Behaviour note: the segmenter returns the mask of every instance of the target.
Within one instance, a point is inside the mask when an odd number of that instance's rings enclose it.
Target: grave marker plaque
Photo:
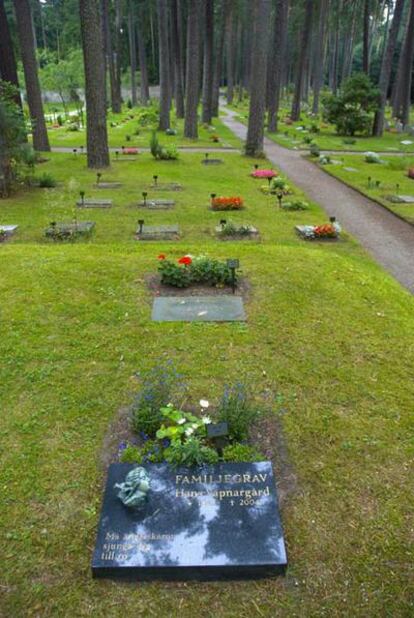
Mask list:
[[[156,297],[153,304],[152,317],[153,321],[167,322],[174,321],[213,321],[217,322],[236,321],[245,321],[246,319],[242,298],[238,296],[226,295],[218,295],[216,296],[200,296],[178,297],[171,296],[161,297]]]
[[[284,573],[287,561],[273,472],[271,462],[265,461],[252,463],[230,463],[188,468],[174,468],[166,464],[146,464],[144,468],[149,480],[149,488],[145,504],[135,509],[125,506],[118,497],[119,487],[129,472],[138,466],[131,464],[114,464],[110,465],[92,565],[93,577],[126,578],[140,580],[179,580],[196,579],[201,580],[251,578],[266,577]]]

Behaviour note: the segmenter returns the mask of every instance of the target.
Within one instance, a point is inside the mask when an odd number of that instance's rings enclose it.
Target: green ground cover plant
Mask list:
[[[0,552],[2,556],[0,614],[13,617],[28,616],[157,616],[249,618],[253,616],[349,616],[408,616],[413,612],[412,543],[412,419],[414,352],[413,299],[345,233],[345,242],[326,245],[303,243],[292,230],[297,223],[322,224],[328,217],[293,186],[295,198],[309,202],[307,212],[280,212],[274,196],[265,196],[250,175],[252,162],[236,154],[223,154],[224,166],[201,171],[199,154],[183,154],[166,168],[146,152],[136,161],[113,166],[104,178],[124,183],[116,192],[104,194],[114,199],[113,209],[79,212],[79,217],[96,221],[96,232],[90,240],[58,245],[44,241],[43,230],[51,220],[69,219],[81,188],[93,193],[96,173],[86,170],[83,157],[53,153],[42,168],[63,184],[53,189],[24,188],[0,204],[1,222],[21,225],[16,235],[0,245],[0,355],[1,447],[0,484],[2,495]],[[91,579],[90,562],[102,497],[102,444],[117,411],[133,402],[141,373],[171,357],[196,401],[205,397],[218,407],[225,385],[249,380],[253,402],[264,397],[279,426],[295,481],[291,494],[281,504],[290,564],[286,578],[249,582],[121,585]],[[162,251],[177,258],[186,253],[238,258],[251,288],[246,304],[248,323],[151,323],[152,293],[145,283],[149,274],[156,274],[156,258]],[[185,188],[178,196],[175,210],[144,213],[146,223],[180,223],[183,233],[180,243],[133,241],[137,220],[143,212],[135,206],[157,172],[161,180],[181,182]],[[209,194],[233,195],[237,189],[246,198],[250,222],[261,230],[261,243],[220,242],[213,232],[222,215],[204,207]],[[244,221],[244,212],[231,214],[234,221]]]
[[[414,166],[414,157],[391,157],[382,156],[380,165],[367,162],[364,156],[345,155],[340,157],[340,165],[331,164],[322,166],[323,170],[341,180],[387,208],[410,223],[414,225],[414,204],[393,203],[390,199],[391,196],[400,195],[409,195],[414,197],[414,180],[408,177],[408,169]]]

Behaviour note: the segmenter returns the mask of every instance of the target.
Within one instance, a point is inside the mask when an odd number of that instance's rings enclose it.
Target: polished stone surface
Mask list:
[[[283,573],[288,565],[271,462],[250,463],[223,463],[211,466],[175,469],[165,464],[146,464],[144,467],[149,476],[150,488],[145,506],[135,511],[125,507],[117,496],[118,490],[113,485],[123,483],[128,472],[137,466],[129,464],[112,464],[109,469],[94,555],[92,562],[93,577],[121,577],[139,580],[233,579],[266,577]]]
[[[180,230],[178,225],[160,225],[156,226],[144,225],[141,233],[139,227],[136,232],[136,236],[138,240],[173,240],[178,239]]]
[[[139,207],[145,207],[151,210],[158,210],[156,209],[163,210],[173,208],[175,204],[175,200],[161,199],[149,199],[147,198],[146,202],[140,201],[138,204]]]
[[[202,164],[207,165],[218,165],[223,163],[223,160],[219,159],[209,159],[209,158],[201,161]]]
[[[122,185],[122,183],[118,182],[101,182],[96,184],[95,183],[95,188],[102,189],[113,189],[120,188]]]
[[[112,207],[113,203],[112,200],[108,199],[99,199],[92,198],[88,199],[84,199],[83,201],[78,201],[76,205],[80,208],[108,208]]]
[[[169,191],[178,191],[182,190],[182,185],[179,183],[174,182],[168,183],[157,182],[157,184],[153,183],[154,184],[150,185],[152,190]]]
[[[154,299],[152,314],[152,320],[164,322],[175,321],[213,321],[217,322],[236,321],[245,321],[246,317],[243,304],[243,300],[241,297],[232,295],[218,295],[216,296],[162,297],[158,297]]]
[[[0,231],[4,232],[7,235],[11,235],[17,230],[19,226],[17,225],[4,225],[0,224]]]
[[[389,197],[390,201],[395,202],[393,203],[413,204],[414,202],[414,196],[406,195],[394,195]]]

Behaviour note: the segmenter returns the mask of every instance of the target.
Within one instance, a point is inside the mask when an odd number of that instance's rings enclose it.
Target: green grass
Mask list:
[[[1,337],[0,342],[1,459],[0,482],[2,494],[0,555],[2,559],[0,614],[6,616],[178,617],[327,616],[378,616],[408,617],[413,611],[412,493],[414,328],[413,299],[349,237],[337,244],[313,244],[298,240],[292,229],[296,222],[324,222],[326,217],[314,204],[308,213],[281,213],[258,189],[261,183],[248,177],[252,162],[234,154],[222,154],[226,165],[202,169],[199,155],[183,155],[177,163],[155,163],[144,153],[138,161],[115,165],[106,176],[126,182],[122,190],[98,192],[118,204],[111,210],[80,212],[98,222],[92,241],[58,245],[44,241],[41,230],[50,219],[70,217],[78,188],[67,188],[74,178],[84,189],[93,184],[94,174],[84,169],[84,158],[56,154],[40,169],[51,171],[63,183],[61,191],[37,190],[22,192],[0,204],[1,222],[21,224],[15,239],[0,246]],[[170,357],[188,378],[192,397],[216,401],[226,381],[249,379],[256,397],[280,395],[272,408],[281,421],[298,489],[283,506],[282,514],[290,562],[287,578],[243,583],[125,585],[91,580],[90,564],[102,494],[99,460],[103,437],[119,407],[129,403],[137,385],[135,372]],[[156,255],[161,251],[175,255],[204,252],[217,257],[237,257],[252,286],[246,324],[154,323],[150,321],[151,297],[143,278],[156,270]],[[164,179],[182,181],[185,191],[173,194],[178,203],[174,211],[148,213],[148,221],[179,221],[184,233],[179,243],[138,243],[132,239],[139,211],[131,205],[156,171]],[[220,214],[207,210],[208,194],[213,192],[244,195],[247,209],[231,218],[258,226],[263,241],[220,243],[210,234]]]
[[[408,177],[407,173],[408,167],[414,167],[414,157],[399,158],[395,157],[382,157],[383,164],[371,164],[365,162],[365,156],[345,155],[337,158],[339,165],[331,164],[324,166],[319,166],[325,171],[341,180],[376,201],[412,224],[414,224],[414,204],[404,204],[394,203],[387,198],[397,193],[397,184],[399,185],[398,194],[403,195],[410,195],[414,197],[414,180]],[[350,171],[344,168],[352,168],[358,171]],[[379,188],[375,185],[378,180],[380,184]]]
[[[199,124],[199,140],[193,140],[183,137],[184,123],[183,119],[177,119],[171,114],[171,127],[177,130],[177,135],[173,136],[166,135],[165,132],[158,131],[159,140],[162,145],[174,144],[181,147],[240,147],[240,141],[220,120],[215,118],[211,129]],[[150,127],[140,127],[136,119],[132,119],[128,117],[135,114],[134,110],[124,109],[121,114],[108,113],[108,138],[109,146],[119,148],[123,145],[127,147],[149,147],[151,132]],[[48,126],[49,139],[51,146],[78,148],[86,145],[86,131],[83,127],[78,131],[67,131],[68,124],[56,129],[51,127],[53,123],[49,121]],[[210,137],[215,134],[219,135],[220,139],[218,143],[213,142]],[[136,129],[139,129],[139,135],[134,134]],[[110,126],[111,123],[118,123],[115,127]],[[126,136],[131,136],[128,142]]]
[[[356,144],[344,144],[344,137],[336,134],[334,126],[324,122],[317,118],[313,118],[303,111],[300,120],[291,124],[286,124],[284,120],[290,114],[290,108],[284,106],[279,113],[280,120],[278,126],[279,131],[275,133],[265,132],[266,137],[287,148],[301,149],[308,150],[310,146],[303,141],[304,135],[312,138],[314,142],[318,144],[321,150],[333,150],[355,152],[373,151],[384,152],[414,152],[414,136],[404,133],[397,134],[387,131],[379,138],[371,136],[367,137],[355,136]],[[248,116],[248,102],[242,102],[229,107],[238,113],[240,121],[246,123]],[[314,134],[310,132],[304,133],[297,128],[304,125],[308,131],[314,123],[321,127],[320,133]],[[400,144],[406,140],[412,141],[411,145]]]

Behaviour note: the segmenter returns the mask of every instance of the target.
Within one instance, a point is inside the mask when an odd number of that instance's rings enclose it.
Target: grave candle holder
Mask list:
[[[207,162],[209,155],[209,153],[205,153],[205,159]]]
[[[210,423],[206,426],[207,438],[212,442],[215,449],[217,450],[219,457],[223,457],[223,448],[227,445],[229,432],[228,429],[228,422],[222,422],[220,423]]]
[[[398,195],[400,187],[399,183],[397,183],[396,186],[396,194]]]
[[[215,199],[216,195],[215,193],[211,193],[210,195],[211,201],[211,205],[213,205],[213,200]]]
[[[121,149],[123,154],[124,154],[125,146],[123,145],[122,144]]]
[[[81,204],[84,205],[85,193],[86,192],[82,190],[82,191],[79,192],[79,193],[81,200]]]
[[[142,191],[142,194],[144,202],[144,206],[145,208],[147,204],[146,200],[148,193],[144,191],[143,193]]]
[[[98,171],[96,175],[97,179],[97,185],[99,185],[102,175],[103,174],[99,172]]]
[[[336,222],[336,218],[335,216],[331,216],[329,219],[331,224],[335,223]]]
[[[221,225],[223,229],[227,223],[227,220],[225,219],[221,219],[220,221],[220,225]]]
[[[256,170],[260,167],[259,166],[258,164],[254,164],[255,171]]]
[[[157,186],[158,180],[158,175],[153,175],[154,185]]]
[[[231,276],[232,278],[231,283],[232,289],[232,293],[235,294],[236,286],[236,269],[239,268],[239,261],[240,260],[231,258],[232,259],[227,259],[226,263],[228,268],[231,270]]]
[[[279,209],[283,208],[282,207],[283,193],[283,191],[279,190],[276,194],[276,195],[278,201]]]
[[[371,188],[371,180],[372,180],[371,176],[368,176],[368,189]]]
[[[119,157],[119,150],[116,150],[115,153],[116,159],[120,158]]]
[[[270,189],[272,178],[273,177],[269,177],[267,178],[268,182],[269,188]]]
[[[143,230],[144,221],[145,220],[142,219],[138,220],[139,228],[139,234],[142,234]]]
[[[76,157],[77,153],[77,148],[73,148],[73,153]]]
[[[84,146],[82,145],[80,146],[81,154],[85,153],[84,152]]]

